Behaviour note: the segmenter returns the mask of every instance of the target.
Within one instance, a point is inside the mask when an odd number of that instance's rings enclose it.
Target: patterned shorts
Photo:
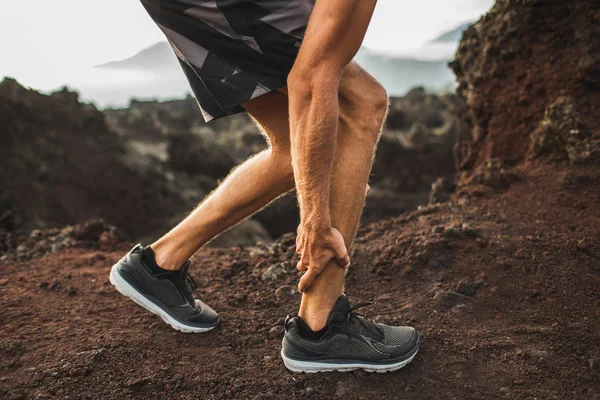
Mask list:
[[[284,86],[296,57],[316,0],[141,0],[143,6],[168,39],[186,76],[206,122],[244,111],[241,104]]]

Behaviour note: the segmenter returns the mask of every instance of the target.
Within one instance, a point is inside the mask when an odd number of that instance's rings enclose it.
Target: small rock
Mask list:
[[[60,287],[60,283],[56,278],[54,279],[53,279],[51,283],[48,287],[51,290],[55,290],[59,288]]]
[[[457,292],[464,295],[468,296],[472,296],[476,294],[477,289],[477,285],[472,281],[468,279],[463,279],[457,284],[456,291]]]
[[[434,234],[442,234],[444,231],[444,227],[440,226],[436,226],[432,228],[431,233]]]
[[[109,246],[114,246],[119,244],[121,240],[120,239],[114,232],[108,231],[106,231],[101,233],[98,241],[101,244]]]
[[[432,185],[429,200],[429,204],[443,203],[449,200],[452,194],[456,189],[456,185],[455,185],[444,178],[438,178]]]
[[[579,240],[576,246],[579,250],[584,251],[584,252],[589,249],[590,246],[586,239],[582,239],[580,240]]]
[[[76,295],[78,291],[77,290],[77,289],[71,286],[68,286],[66,290],[67,295],[72,296]]]
[[[91,221],[85,222],[78,225],[74,226],[74,235],[76,239],[84,241],[95,241],[99,240],[101,234],[106,231],[110,231],[114,228],[107,224],[101,219],[97,219]]]
[[[278,263],[274,265],[271,265],[268,269],[264,271],[261,277],[262,281],[275,281],[280,280],[286,277],[288,273],[285,268],[283,263]]]
[[[589,361],[589,366],[591,370],[598,372],[600,372],[600,358],[596,357],[595,358],[591,358]]]
[[[500,392],[505,393],[507,393],[511,390],[507,387],[501,387],[500,390]]]
[[[443,291],[436,294],[434,298],[439,306],[444,309],[450,309],[460,304],[465,304],[469,302],[470,298],[454,291]]]
[[[477,236],[477,231],[468,224],[467,223],[463,223],[461,227],[462,233],[464,235],[473,237]]]
[[[285,330],[284,326],[278,325],[273,327],[269,330],[269,335],[273,337],[278,337],[283,335]]]
[[[299,293],[296,286],[286,285],[284,285],[275,290],[275,296],[278,298],[291,298],[298,294]]]
[[[139,392],[142,387],[146,385],[150,382],[149,378],[138,378],[136,379],[132,378],[125,382],[125,386],[129,389],[134,392]]]
[[[462,226],[458,224],[448,226],[444,228],[444,236],[448,238],[460,238],[462,235]]]
[[[233,306],[240,306],[246,303],[248,297],[247,293],[237,293],[232,297],[230,297],[228,303]]]

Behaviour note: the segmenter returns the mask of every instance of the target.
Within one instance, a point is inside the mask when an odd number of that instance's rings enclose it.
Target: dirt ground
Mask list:
[[[284,315],[294,312],[300,298],[281,286],[296,284],[298,276],[289,261],[294,256],[293,237],[285,236],[273,244],[249,248],[209,249],[195,256],[193,272],[204,300],[219,311],[224,323],[208,334],[181,334],[116,292],[108,281],[109,267],[133,245],[128,243],[115,247],[73,248],[20,262],[0,261],[0,399],[267,399],[308,398],[379,399],[600,399],[600,184],[597,171],[549,166],[520,171],[520,179],[503,193],[479,185],[465,187],[451,201],[360,228],[346,290],[353,302],[372,299],[376,304],[363,310],[366,315],[388,323],[413,325],[422,332],[422,348],[412,364],[391,374],[344,373],[294,374],[286,370],[279,357]],[[281,280],[263,281],[262,274],[271,265],[281,262],[288,272]]]

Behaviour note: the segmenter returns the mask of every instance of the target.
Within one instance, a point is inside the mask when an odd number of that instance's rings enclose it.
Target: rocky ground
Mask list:
[[[354,302],[373,299],[376,304],[363,312],[369,317],[392,324],[410,324],[422,331],[422,348],[413,362],[403,370],[380,376],[361,372],[300,375],[287,372],[279,357],[284,316],[297,310],[294,234],[283,235],[271,243],[202,250],[193,259],[193,273],[203,299],[219,311],[224,323],[209,334],[187,335],[172,330],[156,317],[119,295],[108,282],[109,267],[134,245],[118,229],[100,219],[65,228],[22,231],[13,229],[23,214],[0,195],[0,397],[12,399],[272,399],[302,398],[347,399],[600,399],[600,113],[600,54],[598,46],[600,14],[597,0],[568,3],[556,0],[499,1],[478,23],[466,31],[453,64],[459,82],[460,124],[454,153],[459,172],[457,180],[437,180],[429,197],[431,204],[398,216],[360,225],[345,290]],[[33,114],[34,106],[28,101],[0,102],[0,119],[17,111],[28,120],[5,119],[10,135],[0,136],[3,146],[31,136],[28,123],[43,124],[46,113]],[[30,193],[43,195],[44,181],[59,178],[33,162],[32,152],[21,152],[26,162],[10,164],[12,153],[0,146],[1,166],[18,167],[37,177]],[[395,136],[399,143],[418,146],[425,125],[432,134],[440,124],[427,116],[428,123],[411,124],[412,134]],[[37,146],[60,160],[51,124]],[[401,130],[413,117],[406,107],[387,124],[390,131]],[[381,182],[390,191],[400,182],[410,182],[399,172]],[[89,119],[69,121],[102,128],[94,110],[87,110]],[[0,86],[0,96],[14,100],[15,85]],[[3,183],[11,175],[0,167]],[[83,142],[93,150],[97,139]],[[13,187],[23,191],[26,179]],[[60,94],[75,107],[68,94]]]
[[[224,323],[208,334],[187,335],[176,332],[163,322],[118,294],[108,282],[109,267],[133,244],[118,242],[107,227],[74,227],[81,237],[60,252],[41,255],[11,254],[0,263],[1,338],[0,397],[12,399],[149,399],[230,399],[311,398],[374,399],[378,398],[439,399],[600,399],[600,210],[599,171],[548,166],[517,172],[520,179],[503,192],[484,185],[467,186],[449,201],[360,228],[346,290],[354,301],[373,299],[376,305],[364,310],[366,315],[384,322],[415,325],[423,335],[421,351],[409,366],[395,374],[371,375],[362,372],[300,375],[287,372],[279,357],[283,317],[296,309],[300,297],[293,290],[299,277],[293,268],[293,238],[290,234],[267,246],[206,250],[195,256],[193,273],[204,299],[219,311]]]

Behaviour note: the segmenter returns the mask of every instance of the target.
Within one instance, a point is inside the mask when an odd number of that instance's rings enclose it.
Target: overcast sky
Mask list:
[[[35,88],[48,89],[59,85],[78,69],[109,61],[127,58],[142,49],[164,39],[162,33],[150,18],[138,0],[104,0],[100,1],[80,0],[20,0],[4,3],[0,19],[0,78],[6,75],[15,77],[24,84]],[[494,0],[379,0],[376,11],[364,44],[371,49],[389,52],[401,52],[416,48],[437,35],[466,21],[475,20],[492,6]]]

